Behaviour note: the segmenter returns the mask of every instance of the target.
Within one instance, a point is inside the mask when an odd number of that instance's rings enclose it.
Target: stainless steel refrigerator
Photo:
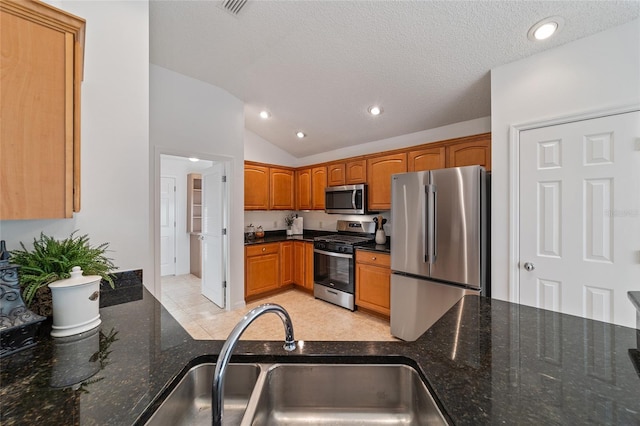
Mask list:
[[[489,189],[487,174],[481,166],[470,166],[392,175],[391,242],[391,334],[404,340],[414,341],[466,294],[479,294],[488,295],[489,267],[488,217]]]

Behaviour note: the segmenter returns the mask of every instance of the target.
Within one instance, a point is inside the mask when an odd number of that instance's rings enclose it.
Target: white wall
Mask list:
[[[230,197],[230,221],[228,230],[230,267],[228,279],[228,308],[244,307],[244,226],[243,222],[244,202],[243,198],[244,178],[244,149],[243,144],[244,126],[243,103],[227,92],[217,87],[185,76],[152,64],[150,68],[150,151],[153,159],[152,172],[154,179],[159,179],[160,167],[159,157],[161,153],[197,157],[210,160],[230,160],[231,168],[228,174],[228,182]],[[159,235],[157,225],[158,215],[153,216],[154,240],[152,247],[156,247]],[[155,184],[154,195],[158,193]],[[156,209],[159,201],[155,200]]]
[[[176,183],[175,204],[176,237],[175,244],[176,270],[175,275],[190,274],[190,235],[187,231],[187,175],[190,173],[199,173],[203,170],[212,166],[212,161],[204,161],[192,162],[185,158],[163,155],[161,157],[161,177],[173,177]]]
[[[558,117],[572,115],[640,103],[640,21],[636,20],[629,23],[492,70],[491,74],[492,100],[492,297],[509,301],[509,264],[518,260],[510,259],[509,230],[509,126]]]
[[[86,20],[84,79],[82,86],[81,124],[81,211],[71,219],[56,220],[0,221],[0,233],[10,249],[18,249],[20,240],[30,247],[34,237],[42,232],[63,239],[74,230],[88,234],[93,244],[110,242],[111,256],[120,270],[144,269],[145,285],[153,281],[152,261],[148,237],[148,142],[149,136],[148,67],[149,46],[148,1],[94,1],[59,1],[50,3]]]
[[[291,167],[295,167],[296,161],[295,157],[249,130],[245,128],[244,139],[244,150],[245,160]]]

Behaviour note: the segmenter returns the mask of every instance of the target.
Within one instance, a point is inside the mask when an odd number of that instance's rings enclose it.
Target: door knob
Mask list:
[[[535,268],[534,264],[530,262],[525,262],[524,265],[524,269],[528,271],[533,271]]]

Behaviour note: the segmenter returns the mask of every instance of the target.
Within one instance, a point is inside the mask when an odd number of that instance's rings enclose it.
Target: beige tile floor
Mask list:
[[[200,294],[200,279],[192,275],[162,277],[162,304],[189,333],[194,339],[205,340],[225,340],[233,328],[246,312],[263,303],[276,303],[282,305],[289,313],[293,322],[296,339],[310,341],[344,340],[359,341],[398,341],[391,335],[388,321],[360,311],[353,312],[316,299],[312,295],[295,289],[250,303],[246,307],[228,312],[218,307]],[[268,314],[255,320],[243,334],[241,339],[252,340],[281,340],[284,335],[282,322],[276,315]]]

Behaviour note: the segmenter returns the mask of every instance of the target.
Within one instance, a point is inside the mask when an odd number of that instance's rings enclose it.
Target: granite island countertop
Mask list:
[[[240,340],[231,362],[343,362],[352,363],[401,362],[417,367],[452,424],[640,424],[640,374],[635,369],[629,350],[637,347],[637,330],[475,296],[466,296],[415,342],[325,342],[305,341],[303,346],[290,353],[285,353],[280,342]],[[93,337],[74,342],[62,342],[48,337],[47,325],[42,330],[42,341],[36,346],[0,360],[0,423],[4,425],[23,424],[133,424],[177,376],[199,361],[214,361],[224,342],[192,339],[152,295],[144,290],[143,299],[101,309],[100,341]],[[82,373],[97,366],[94,376],[82,379]],[[94,353],[88,362],[85,353]],[[70,384],[77,379],[84,380],[79,384]]]

